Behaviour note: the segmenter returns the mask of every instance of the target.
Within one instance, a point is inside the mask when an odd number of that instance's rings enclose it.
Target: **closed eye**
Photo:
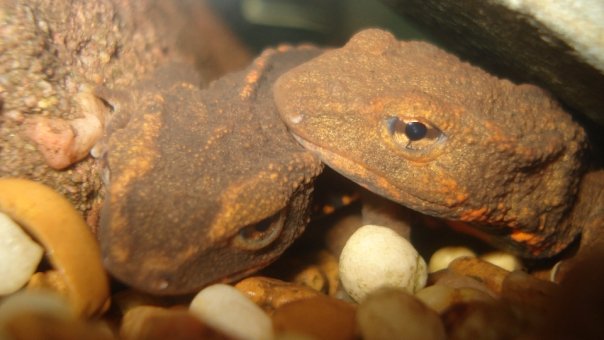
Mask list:
[[[286,220],[286,211],[285,209],[258,222],[246,226],[240,229],[233,239],[233,245],[238,248],[251,251],[258,250],[266,247],[273,243],[281,234]]]

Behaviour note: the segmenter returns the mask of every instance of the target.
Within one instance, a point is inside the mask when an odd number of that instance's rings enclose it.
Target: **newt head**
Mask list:
[[[330,51],[285,73],[274,85],[273,92],[277,107],[287,126],[302,145],[318,154],[326,164],[370,190],[423,213],[455,221],[468,222],[502,238],[520,253],[532,256],[547,255],[553,244],[570,242],[577,232],[560,225],[573,203],[581,168],[581,155],[586,143],[584,131],[546,92],[533,85],[517,85],[507,80],[497,78],[427,43],[398,41],[388,32],[372,29],[358,33],[344,47]]]
[[[121,102],[110,104],[116,109],[109,123],[103,143],[106,187],[105,203],[102,209],[99,235],[104,263],[108,271],[119,280],[137,289],[155,294],[168,295],[192,293],[211,283],[233,281],[274,261],[303,231],[308,221],[313,180],[321,171],[322,165],[317,157],[301,147],[290,136],[275,110],[270,89],[272,74],[309,58],[313,54],[293,52],[289,54],[275,53],[262,77],[254,78],[253,94],[243,99],[232,95],[239,89],[249,87],[248,74],[256,71],[255,64],[246,70],[221,78],[203,91],[186,77],[194,72],[189,65],[167,65],[125,92]]]

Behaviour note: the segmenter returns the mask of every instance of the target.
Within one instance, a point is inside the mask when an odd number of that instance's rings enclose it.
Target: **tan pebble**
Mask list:
[[[525,321],[521,318],[507,305],[503,303],[490,303],[482,301],[471,301],[473,302],[459,303],[454,305],[442,314],[442,319],[447,331],[449,339],[518,339],[522,335],[526,335],[530,332]]]
[[[366,225],[356,231],[350,238],[341,253],[339,271],[342,284],[347,293],[357,301],[361,301],[368,293],[385,286],[402,288],[412,292],[422,288],[425,284],[427,279],[427,268],[425,262],[409,242],[389,228],[371,225]]]
[[[320,251],[318,257],[319,255],[319,261],[318,265],[324,275],[327,279],[328,288],[326,293],[330,296],[334,296],[340,288],[339,265],[337,257],[326,251]]]
[[[289,282],[293,282],[313,289],[331,296],[340,288],[337,258],[326,251],[314,251],[304,254],[297,254],[294,256],[283,259],[273,266],[267,271],[269,275]]]
[[[357,318],[360,329],[364,339],[368,340],[381,339],[446,339],[445,329],[438,314],[412,295],[400,289],[392,288],[383,288],[368,295],[358,307]]]
[[[540,314],[546,314],[550,312],[552,302],[560,293],[560,288],[557,284],[547,281],[538,279],[522,271],[516,271],[509,274],[504,280],[502,284],[502,290],[501,295],[503,299],[513,302],[515,305],[520,306]]]
[[[47,314],[51,314],[57,317],[67,319],[72,319],[76,317],[71,307],[66,299],[62,296],[49,291],[23,291],[11,295],[3,299],[0,304],[0,325],[15,315],[26,313],[33,311]]]
[[[438,271],[430,274],[429,279],[430,285],[440,285],[445,286],[456,289],[465,288],[470,288],[478,290],[483,292],[493,297],[497,297],[498,295],[488,288],[480,279],[467,276],[454,272],[449,269]]]
[[[0,305],[0,339],[93,339],[115,339],[107,325],[102,322],[89,322],[78,318],[70,304],[63,297],[51,292],[31,292],[25,291],[11,295],[2,301]]]
[[[112,305],[115,310],[119,311],[122,315],[127,313],[131,309],[141,306],[172,307],[175,306],[187,306],[190,302],[190,298],[178,296],[161,296],[153,295],[132,289],[126,289],[118,292],[112,296]]]
[[[309,335],[302,334],[293,332],[284,332],[282,333],[277,333],[275,336],[274,340],[317,340],[316,338]]]
[[[327,279],[319,267],[315,266],[309,266],[304,269],[296,274],[293,281],[297,284],[308,287],[318,292],[326,292],[328,286]]]
[[[316,296],[320,293],[308,287],[271,278],[257,276],[244,279],[235,285],[238,290],[245,294],[248,298],[261,307],[270,314],[277,308],[287,303]]]
[[[43,255],[43,248],[35,242],[25,233],[21,227],[5,214],[0,212],[0,272],[3,278],[0,281],[0,295],[11,294],[26,284],[36,269]]]
[[[476,257],[476,254],[470,249],[466,247],[458,246],[450,246],[441,248],[434,252],[430,259],[428,263],[428,268],[430,273],[438,271],[447,268],[452,261],[458,258],[463,257]]]
[[[107,275],[102,265],[100,250],[94,237],[80,214],[66,198],[45,185],[29,180],[13,178],[0,178],[0,210],[16,221],[43,246],[53,269],[53,280],[41,280],[48,283],[56,283],[57,291],[64,292],[76,312],[85,316],[99,315],[109,307],[109,288]],[[51,285],[44,288],[54,289],[56,287]]]
[[[318,339],[356,339],[357,334],[355,317],[356,311],[354,305],[326,296],[318,296],[307,299],[301,300],[286,304],[275,310],[273,317],[274,328],[277,333],[293,333],[306,335]]]
[[[339,282],[338,261],[336,257],[326,251],[320,251],[312,256],[306,267],[292,277],[291,281],[314,289],[328,295],[333,296],[339,288]]]
[[[485,286],[496,294],[500,294],[503,281],[510,272],[500,267],[477,258],[470,258],[466,257],[464,258],[459,258],[453,261],[448,267],[452,272],[476,279],[485,284]]]
[[[236,339],[273,339],[272,323],[270,318],[264,311],[237,289],[231,286],[224,284],[216,284],[207,287],[202,290],[195,296],[190,305],[190,311],[195,315],[201,319],[204,323],[226,335]]]
[[[120,339],[130,340],[145,339],[150,340],[155,339],[159,340],[166,339],[229,339],[225,336],[220,334],[206,325],[191,313],[185,309],[167,309],[159,307],[149,306],[139,306],[131,309],[124,315],[119,332]]]
[[[481,301],[494,302],[494,298],[483,291],[472,288],[456,288],[440,285],[435,285],[426,287],[416,293],[415,295],[418,299],[440,314],[453,305],[458,303],[472,301]]]
[[[522,270],[522,263],[519,258],[509,253],[501,251],[494,251],[481,255],[480,258],[485,261],[498,266],[508,271]]]

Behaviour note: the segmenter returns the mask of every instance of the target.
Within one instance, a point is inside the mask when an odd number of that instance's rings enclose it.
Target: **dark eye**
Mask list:
[[[406,123],[405,128],[405,134],[410,141],[415,141],[420,140],[427,136],[428,129],[426,125],[420,122],[414,121]]]
[[[414,119],[407,119],[407,120],[397,117],[391,117],[386,120],[387,130],[389,134],[395,143],[407,149],[417,151],[426,150],[436,143],[442,140],[443,136],[442,132],[437,128],[426,122],[424,122]]]
[[[246,250],[259,250],[273,243],[280,235],[283,229],[286,217],[285,211],[281,211],[256,223],[243,227],[234,238],[233,241],[234,246]]]

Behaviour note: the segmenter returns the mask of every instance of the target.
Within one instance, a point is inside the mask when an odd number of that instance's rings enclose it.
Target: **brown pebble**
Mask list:
[[[497,297],[497,295],[487,287],[484,283],[479,280],[475,278],[456,273],[449,269],[445,269],[430,274],[428,281],[428,286],[435,285],[440,285],[445,286],[456,289],[465,288],[470,288],[481,291],[493,297]]]
[[[244,279],[234,286],[243,293],[266,312],[270,314],[276,309],[285,304],[300,300],[314,297],[321,295],[317,291],[305,286],[266,277],[257,276]]]
[[[458,288],[454,288],[442,285],[432,285],[421,290],[415,293],[415,296],[432,309],[439,313],[443,312],[452,306],[458,303],[462,303],[472,301],[477,301],[494,302],[494,298],[490,295],[481,290],[466,287]]]
[[[357,318],[363,338],[367,340],[394,339],[446,339],[445,329],[437,313],[412,295],[401,289],[393,288],[382,288],[370,294],[363,300],[358,309]]]
[[[503,303],[487,303],[483,301],[473,301],[471,302],[455,304],[442,314],[442,319],[448,334],[448,339],[517,339],[520,335],[529,333],[524,320],[518,317],[509,306]]]
[[[275,310],[273,317],[273,324],[276,333],[295,333],[304,335],[308,335],[317,339],[331,339],[336,340],[353,339],[357,339],[356,318],[355,320],[356,309],[354,305],[329,297],[320,295],[310,298],[296,301],[284,305]]]
[[[148,340],[177,339],[181,340],[188,339],[229,339],[227,337],[210,328],[187,310],[185,309],[168,309],[151,306],[139,306],[129,310],[123,318],[119,333],[121,339],[129,340],[144,339]]]
[[[555,298],[560,289],[558,285],[551,282],[538,279],[522,271],[514,271],[505,278],[502,284],[502,290],[501,295],[503,299],[543,316],[551,311],[551,300]]]
[[[502,285],[505,278],[510,272],[500,267],[485,261],[478,258],[473,258],[465,257],[463,258],[459,258],[451,262],[448,269],[455,273],[470,277],[481,282],[494,293],[498,295],[501,293]]]
[[[77,340],[81,339],[98,340],[111,340],[116,338],[107,325],[101,322],[87,321],[79,319],[69,319],[42,312],[29,312],[16,315],[2,324],[2,332],[0,338],[5,339],[5,335],[8,339],[34,339],[57,340]]]

